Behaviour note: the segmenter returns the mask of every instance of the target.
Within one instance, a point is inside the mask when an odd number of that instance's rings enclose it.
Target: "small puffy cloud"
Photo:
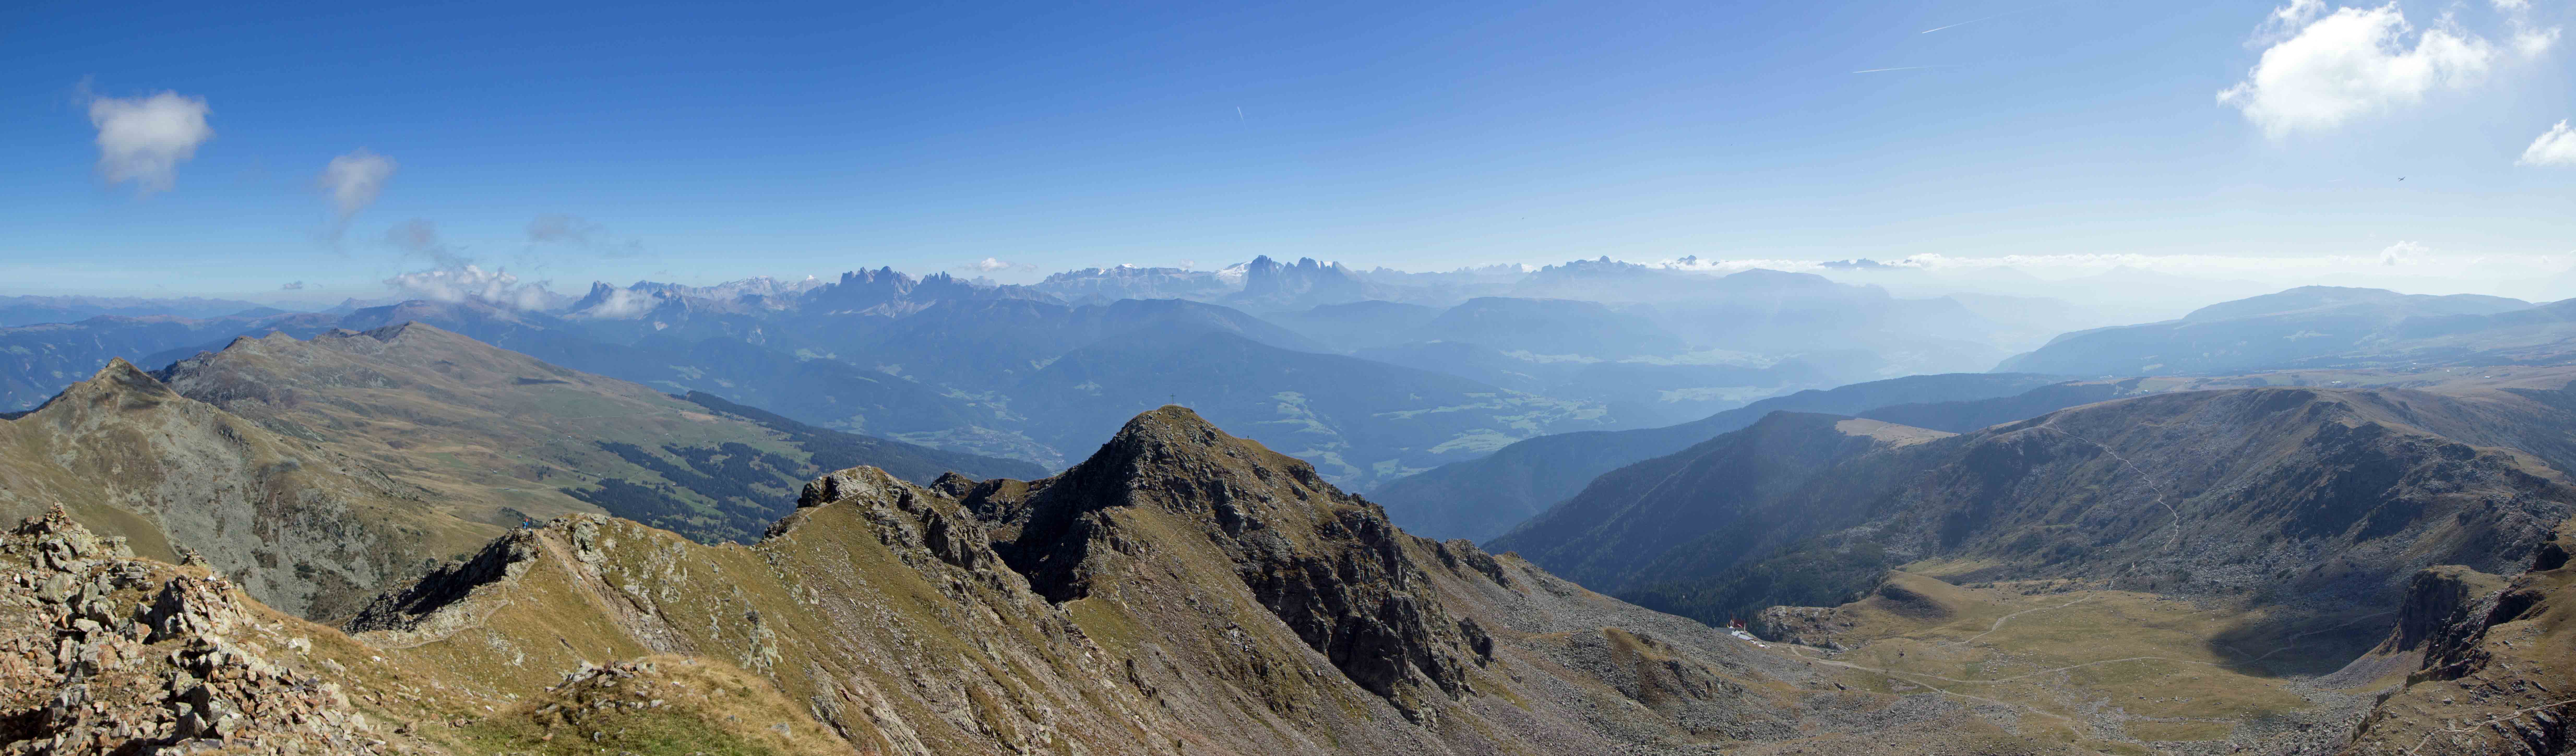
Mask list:
[[[137,98],[87,97],[90,121],[97,130],[96,142],[100,152],[98,168],[109,184],[133,181],[140,196],[173,188],[177,165],[192,158],[196,149],[215,135],[205,120],[210,111],[204,99],[165,92]]]
[[[2383,249],[2380,255],[2380,265],[2391,267],[2405,265],[2422,260],[2425,254],[2432,251],[2429,247],[2415,242],[2402,240]]]
[[[2532,3],[2528,0],[2492,0],[2493,7],[2506,18],[2512,30],[2511,44],[2514,50],[2525,58],[2536,58],[2547,52],[2556,42],[2561,35],[2561,29],[2557,27],[2542,28],[2532,23],[2531,16]]]
[[[973,270],[986,273],[1004,270],[1011,268],[1012,264],[999,260],[994,257],[988,257],[982,260],[971,263],[964,267]]]
[[[2433,91],[2465,87],[2482,79],[2499,57],[2494,45],[2484,39],[2448,26],[2416,32],[2394,3],[2371,9],[2345,7],[2326,13],[2320,0],[2296,0],[2271,14],[2256,38],[2276,37],[2244,80],[2216,95],[2220,103],[2233,106],[2275,139],[2298,131],[2330,129],[2361,116],[2418,104]]]
[[[306,286],[306,282],[299,280],[286,283],[280,286],[281,290],[292,291],[303,290]]]
[[[2541,28],[2533,27],[2518,21],[2513,40],[2515,51],[2527,58],[2536,58],[2547,52],[2561,36],[2561,29],[2557,27]]]
[[[2576,129],[2571,129],[2569,120],[2562,120],[2531,143],[2516,163],[2520,165],[2562,167],[2576,167]]]
[[[620,239],[613,235],[601,224],[576,216],[564,214],[545,214],[532,220],[526,230],[530,242],[538,244],[559,244],[589,249],[610,257],[631,257],[643,255],[641,242],[633,239]]]
[[[384,185],[398,168],[398,164],[390,158],[362,148],[331,159],[318,180],[319,185],[330,193],[338,216],[343,222],[378,199]]]

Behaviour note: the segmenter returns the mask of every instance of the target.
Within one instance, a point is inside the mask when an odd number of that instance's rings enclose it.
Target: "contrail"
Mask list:
[[[1244,115],[1242,110],[1239,105],[1235,108],[1238,114],[1238,120],[1240,121],[1244,120]]]
[[[1859,70],[1851,72],[1855,74],[1879,72],[1913,70],[1946,67],[1953,67],[1945,65],[1928,65],[1924,66],[1913,66]]]
[[[1926,34],[1960,26],[1976,23],[2017,13],[2025,12],[2032,9],[2025,8],[2020,10],[2009,11],[1971,20],[1938,27],[1919,32],[1919,34]]]

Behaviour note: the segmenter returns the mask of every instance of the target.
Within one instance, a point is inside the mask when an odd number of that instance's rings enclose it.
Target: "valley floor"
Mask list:
[[[1934,695],[1955,699],[2019,736],[2084,752],[2117,754],[2322,753],[2344,743],[2379,691],[2401,684],[2412,659],[2365,657],[2344,667],[2386,633],[2388,613],[2301,619],[2293,626],[2268,613],[2064,581],[1989,583],[1965,588],[1918,574],[1896,573],[1875,596],[1839,608],[1774,610],[1770,631],[1791,630],[1797,642],[1761,643],[1765,650],[1813,664],[1844,688],[1907,696]],[[1743,753],[1795,753],[1796,743],[1777,743]]]

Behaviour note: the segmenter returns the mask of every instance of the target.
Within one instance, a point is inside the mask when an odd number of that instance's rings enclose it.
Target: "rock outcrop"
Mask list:
[[[2444,653],[2457,653],[2469,627],[2483,628],[2484,622],[2471,622],[2470,613],[2504,581],[2497,576],[2456,565],[2443,565],[2420,570],[2410,579],[2402,601],[2397,607],[2395,629],[2373,653],[2424,652],[2428,642],[2436,642]]]
[[[243,636],[256,621],[228,580],[196,569],[171,567],[134,558],[119,539],[97,537],[56,509],[24,522],[0,540],[0,625],[0,723],[0,754],[116,754],[205,751],[270,754],[374,754],[385,744],[335,685],[281,668]]]
[[[2344,754],[2455,754],[2461,756],[2544,756],[2567,753],[2576,743],[2576,630],[2576,570],[2568,570],[2561,545],[2576,534],[2576,523],[2562,526],[2524,572],[2507,579],[2450,566],[2426,570],[2413,578],[2396,627],[2378,651],[2404,653],[2420,660],[2401,686],[2385,691],[2342,750]]]

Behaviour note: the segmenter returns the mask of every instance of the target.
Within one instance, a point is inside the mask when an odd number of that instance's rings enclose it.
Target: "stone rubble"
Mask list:
[[[0,536],[0,692],[0,756],[216,752],[250,754],[379,754],[386,745],[334,685],[283,669],[231,637],[254,623],[231,583],[220,576],[138,560],[120,538],[100,538],[75,522],[58,506]]]

